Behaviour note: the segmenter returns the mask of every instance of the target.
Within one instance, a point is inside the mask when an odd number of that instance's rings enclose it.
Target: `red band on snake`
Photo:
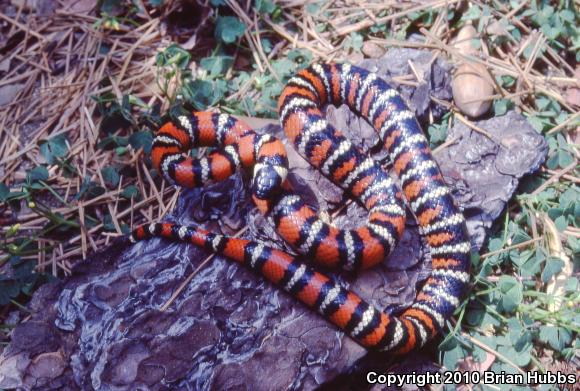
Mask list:
[[[152,163],[172,183],[187,187],[201,186],[209,182],[222,180],[233,174],[237,167],[253,168],[252,197],[261,212],[272,217],[278,232],[301,256],[296,257],[254,241],[225,237],[197,227],[162,223],[138,227],[130,237],[135,241],[157,236],[189,242],[230,258],[249,267],[321,314],[366,348],[402,354],[421,346],[438,333],[457,307],[469,281],[470,245],[463,216],[456,207],[417,121],[396,91],[372,72],[346,64],[316,64],[298,73],[288,82],[279,99],[280,120],[288,138],[305,159],[364,206],[369,212],[368,224],[353,230],[341,230],[319,219],[316,212],[293,191],[287,180],[288,160],[282,142],[271,136],[257,134],[240,121],[230,116],[204,112],[185,115],[161,127],[153,143]],[[384,260],[401,237],[405,220],[404,198],[416,217],[431,252],[432,271],[412,305],[398,315],[391,315],[377,309],[333,280],[314,270],[306,261],[313,261],[329,267],[340,267],[350,270],[370,267]],[[392,160],[402,188],[402,192],[381,166],[363,153],[326,121],[322,110],[328,104],[343,104],[366,120],[378,133]],[[218,146],[219,150],[201,160],[182,156],[190,148],[205,145]]]

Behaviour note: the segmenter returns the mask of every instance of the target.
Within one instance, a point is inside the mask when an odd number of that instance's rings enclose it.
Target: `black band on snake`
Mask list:
[[[279,100],[280,121],[289,139],[304,158],[363,205],[369,212],[368,224],[353,230],[340,230],[319,219],[316,214],[291,188],[286,179],[288,161],[282,142],[271,136],[257,134],[246,125],[230,116],[204,112],[181,116],[175,123],[169,122],[161,127],[153,143],[152,162],[168,180],[178,185],[192,187],[227,178],[239,167],[253,168],[252,196],[259,209],[273,218],[279,233],[302,256],[297,257],[253,241],[222,236],[197,227],[158,223],[137,228],[132,235],[133,241],[157,236],[193,243],[246,265],[318,312],[364,346],[371,349],[402,354],[421,346],[438,333],[457,307],[469,281],[470,245],[463,216],[456,207],[417,121],[396,91],[372,72],[346,64],[314,64],[290,79]],[[370,267],[384,260],[401,236],[405,220],[403,193],[419,224],[421,234],[425,237],[431,253],[432,271],[412,305],[399,315],[391,315],[379,310],[305,263],[310,260],[332,267],[342,267],[348,270]],[[402,187],[402,192],[377,163],[363,154],[326,120],[322,110],[326,104],[339,105],[343,103],[366,120],[377,132],[390,156]],[[182,156],[190,148],[205,145],[222,148],[201,160]]]

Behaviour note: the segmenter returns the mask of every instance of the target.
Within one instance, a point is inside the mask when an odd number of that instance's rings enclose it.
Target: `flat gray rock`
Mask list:
[[[221,257],[215,257],[196,270],[210,254],[191,245],[155,239],[130,246],[119,242],[76,266],[73,277],[38,289],[30,304],[32,319],[18,325],[12,334],[12,341],[0,357],[0,387],[28,389],[170,390],[312,390],[322,386],[335,390],[363,387],[364,371],[369,368],[396,371],[408,368],[431,368],[436,342],[420,352],[413,353],[394,364],[389,357],[371,355],[322,318],[244,268]],[[543,137],[535,132],[521,115],[511,112],[504,116],[476,123],[493,135],[493,141],[461,124],[450,130],[449,138],[456,141],[435,155],[457,200],[467,216],[473,245],[480,249],[485,237],[485,230],[502,211],[522,176],[538,168],[546,155],[547,147]],[[212,230],[232,234],[247,225],[244,236],[286,248],[274,231],[271,223],[260,215],[252,205],[247,192],[247,177],[238,174],[224,182],[207,188],[184,192],[168,221],[201,224]],[[380,266],[356,275],[339,274],[335,277],[378,307],[389,310],[410,304],[416,294],[417,286],[429,274],[429,261],[411,215],[402,241],[391,256]],[[344,194],[309,166],[288,146],[294,183],[309,201],[330,215],[345,204]],[[436,90],[443,95],[448,89],[448,66],[438,60],[427,65],[424,75],[425,91],[410,90],[410,102],[418,102],[421,116],[438,109],[429,102],[429,94]],[[369,127],[345,109],[329,109],[329,118],[359,145],[368,148],[376,144],[376,137]],[[411,59],[419,65],[432,54],[409,49],[396,49],[388,52],[385,59],[366,61],[365,66],[389,78],[393,58],[401,68]],[[352,201],[333,222],[340,227],[352,227],[365,222],[367,213]],[[165,311],[160,310],[172,294],[195,271],[193,278]],[[388,158],[377,150],[374,156],[388,165]],[[264,130],[280,136],[280,128],[270,127]]]

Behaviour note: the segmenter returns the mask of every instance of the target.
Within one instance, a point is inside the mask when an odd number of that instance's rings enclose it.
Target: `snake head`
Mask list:
[[[275,194],[279,192],[281,185],[285,179],[287,174],[287,169],[277,165],[263,164],[259,163],[254,166],[254,172],[252,184],[252,193],[257,199],[264,200],[271,199]]]

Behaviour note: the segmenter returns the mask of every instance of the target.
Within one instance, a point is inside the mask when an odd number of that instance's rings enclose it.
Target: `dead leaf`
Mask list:
[[[95,6],[96,1],[92,0],[64,0],[61,2],[62,6],[62,10],[69,12],[85,14],[89,14]]]
[[[548,310],[551,312],[556,312],[562,307],[565,296],[567,280],[571,277],[573,269],[571,260],[566,254],[563,249],[559,233],[554,223],[547,214],[542,214],[542,220],[544,228],[544,235],[549,254],[560,259],[564,262],[564,266],[560,272],[552,277],[546,286],[546,293],[551,296],[553,300],[551,300],[548,306]]]
[[[565,99],[568,104],[575,106],[580,106],[580,89],[576,88],[568,88],[565,93]]]
[[[386,52],[385,48],[379,45],[369,41],[365,41],[362,47],[362,51],[367,57],[372,58],[378,58],[382,57],[385,53]]]
[[[24,88],[25,84],[11,84],[0,87],[0,106],[6,105],[12,102],[19,92]]]

